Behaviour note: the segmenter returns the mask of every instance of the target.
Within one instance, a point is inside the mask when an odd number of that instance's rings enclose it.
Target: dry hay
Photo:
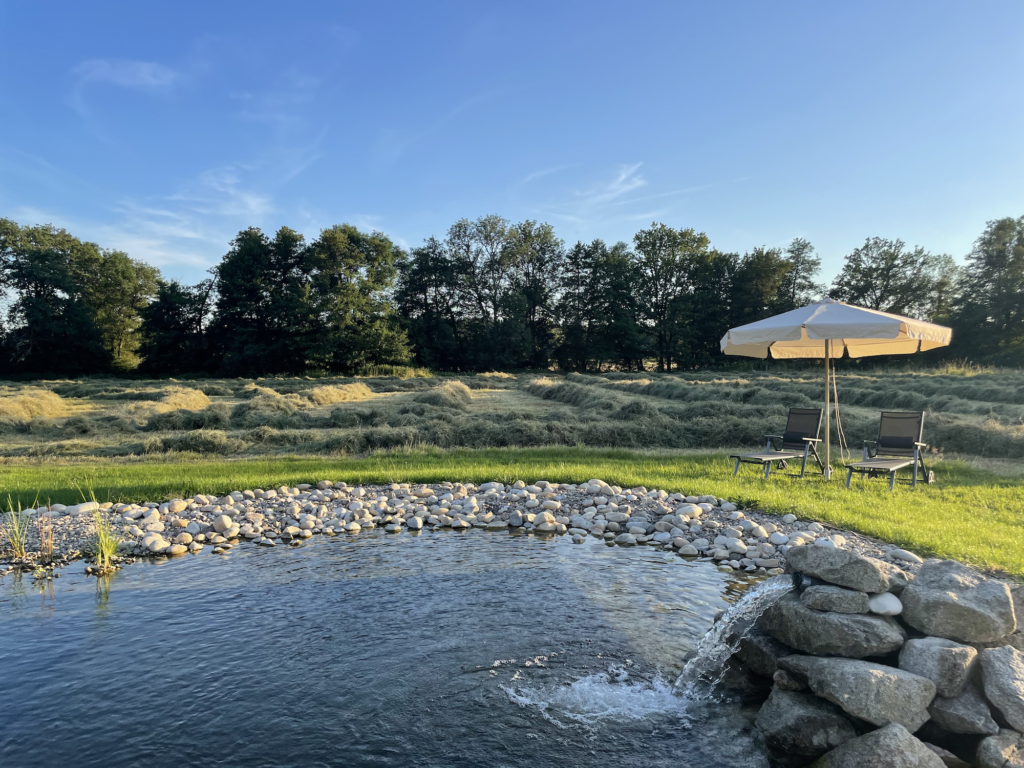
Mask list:
[[[54,417],[64,416],[67,411],[66,405],[60,396],[48,390],[32,390],[18,395],[6,397],[0,397],[0,418],[21,421],[28,421],[39,416]]]
[[[161,404],[175,410],[199,410],[205,408],[211,404],[209,397],[202,391],[198,389],[175,387],[167,390],[167,394],[159,399]]]
[[[458,381],[447,381],[441,385],[419,395],[413,399],[417,402],[438,407],[461,410],[465,410],[472,400],[471,389],[463,383]]]
[[[372,390],[363,383],[356,383],[352,384],[320,386],[300,392],[314,405],[323,406],[343,402],[359,401],[372,398],[374,394]]]

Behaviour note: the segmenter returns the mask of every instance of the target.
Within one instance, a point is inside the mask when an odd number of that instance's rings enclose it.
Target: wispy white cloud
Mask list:
[[[638,172],[643,162],[639,162],[634,164],[622,166],[616,176],[611,181],[603,182],[587,190],[581,191],[576,193],[584,205],[593,206],[609,203],[619,197],[646,185],[647,181]]]
[[[79,79],[79,83],[94,82],[101,82],[132,89],[153,90],[163,89],[172,86],[180,77],[179,73],[173,69],[157,62],[147,62],[127,60],[103,59],[91,59],[80,63],[72,71]]]
[[[559,165],[553,167],[541,169],[531,172],[511,186],[510,189],[516,189],[524,187],[534,181],[559,172],[569,167],[565,165]]]

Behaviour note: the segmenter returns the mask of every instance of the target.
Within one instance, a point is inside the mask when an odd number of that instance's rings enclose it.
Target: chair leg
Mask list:
[[[808,457],[808,448],[805,444],[805,449],[803,457],[802,466],[800,476],[802,478],[804,478],[805,474]]]
[[[766,461],[765,466],[764,479],[767,480],[770,474],[771,468],[771,461]]]
[[[915,447],[915,451],[914,460],[912,471],[912,487],[916,488],[918,476],[918,471],[919,449]]]
[[[738,472],[738,470],[740,466],[740,459],[737,459],[736,462],[734,472],[734,476],[736,476]]]
[[[850,487],[853,472],[853,468],[849,468],[848,471],[846,482],[846,488],[849,489]]]
[[[896,471],[892,471],[890,474],[890,492],[894,491],[894,487],[896,479]]]

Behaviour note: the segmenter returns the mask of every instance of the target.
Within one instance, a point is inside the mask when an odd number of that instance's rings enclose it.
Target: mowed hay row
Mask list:
[[[450,380],[414,397],[416,402],[437,407],[458,410],[465,410],[472,401],[471,389],[463,382]]]
[[[61,397],[52,391],[41,389],[20,392],[18,395],[0,397],[0,418],[12,421],[29,421],[38,417],[46,417],[55,418],[67,414],[67,405]]]
[[[372,398],[374,394],[372,390],[363,383],[352,383],[354,384],[320,386],[301,392],[313,405],[322,406],[345,402],[366,400]]]
[[[161,397],[159,402],[168,408],[173,409],[199,410],[205,408],[211,404],[209,397],[201,390],[192,388],[174,387],[167,390],[165,394]]]

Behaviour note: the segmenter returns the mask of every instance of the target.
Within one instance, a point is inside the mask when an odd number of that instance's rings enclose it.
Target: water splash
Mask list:
[[[737,649],[742,638],[759,617],[774,603],[794,587],[791,576],[776,576],[761,583],[746,593],[740,600],[733,604],[700,641],[695,654],[685,665],[675,685],[676,692],[687,700],[709,700],[725,673],[727,661]]]
[[[520,707],[535,709],[548,721],[562,729],[574,724],[589,729],[596,728],[601,720],[612,718],[619,720],[643,720],[653,714],[675,714],[681,718],[685,717],[685,701],[675,694],[671,685],[659,676],[646,680],[633,681],[624,667],[611,665],[607,672],[586,676],[568,684],[543,689],[502,687],[509,699]]]

